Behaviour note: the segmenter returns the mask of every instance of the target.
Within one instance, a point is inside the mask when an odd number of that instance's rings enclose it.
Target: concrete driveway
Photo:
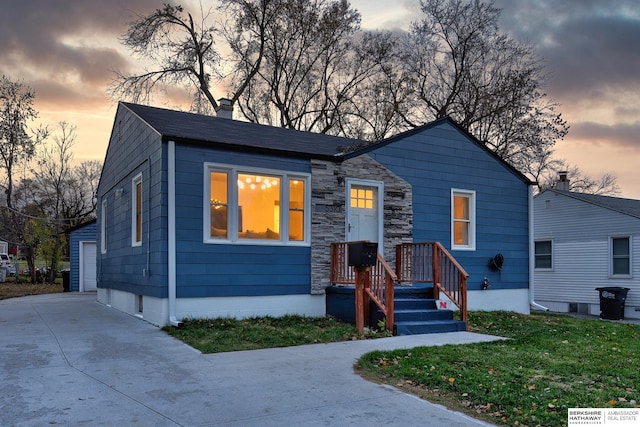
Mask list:
[[[299,426],[465,426],[486,424],[404,393],[394,388],[365,381],[353,372],[353,365],[358,357],[372,350],[489,341],[497,338],[465,332],[397,337],[372,340],[204,355],[143,321],[97,303],[94,294],[71,294],[67,293],[26,297],[0,301],[0,426]]]

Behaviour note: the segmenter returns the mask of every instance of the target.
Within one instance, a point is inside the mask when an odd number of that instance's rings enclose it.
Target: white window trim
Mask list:
[[[633,278],[633,243],[631,235],[621,234],[623,235],[615,235],[609,236],[608,241],[608,278],[615,279],[628,279]],[[613,239],[627,238],[629,242],[629,274],[614,274],[613,269]]]
[[[450,204],[450,223],[451,233],[450,238],[452,250],[472,251],[476,251],[476,191],[453,188],[451,189]],[[454,196],[461,196],[469,198],[469,245],[455,245],[454,226],[454,221],[455,217],[454,210]]]
[[[554,258],[554,243],[553,239],[545,238],[534,239],[534,267],[535,271],[553,271],[555,263]],[[537,242],[550,242],[551,244],[551,267],[549,268],[543,268],[535,267],[536,252],[535,251],[535,243],[539,243]]]
[[[101,253],[103,254],[107,253],[107,200],[103,200],[101,207],[101,240],[100,238]]]
[[[136,247],[142,246],[142,229],[141,232],[141,237],[139,241],[136,240],[136,213],[137,209],[136,188],[137,184],[141,185],[142,196],[144,194],[144,190],[142,187],[142,173],[140,173],[132,179],[131,204],[132,211],[131,222],[131,246]],[[141,204],[140,208],[142,213],[144,207],[144,202],[143,204],[144,197],[141,197]],[[143,221],[141,221],[141,228],[143,228]]]
[[[203,207],[203,242],[209,244],[259,245],[272,246],[310,246],[311,234],[311,175],[307,173],[224,164],[204,162]],[[238,174],[250,174],[275,176],[281,178],[280,199],[281,212],[280,217],[280,240],[274,240],[238,238],[238,232],[237,227],[238,223],[237,212],[238,201],[237,180]],[[214,171],[224,172],[228,174],[227,202],[228,210],[228,238],[211,238],[210,233],[211,215],[210,208],[210,174]],[[304,239],[299,241],[289,241],[289,182],[293,180],[303,181],[305,185],[304,216]]]

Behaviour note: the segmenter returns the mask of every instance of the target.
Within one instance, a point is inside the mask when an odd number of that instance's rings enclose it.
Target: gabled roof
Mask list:
[[[640,218],[640,200],[615,197],[580,193],[554,189],[550,189],[545,191],[553,192],[559,194],[597,206],[638,218]]]
[[[464,135],[474,144],[486,152],[497,161],[528,185],[533,185],[537,183],[533,181],[499,156],[474,136],[463,128],[451,118],[447,116],[423,125],[398,134],[375,143],[364,146],[362,145],[356,149],[348,153],[345,157],[354,157],[376,149],[413,135],[438,126],[444,123],[451,125]]]
[[[451,125],[468,137],[470,141],[480,147],[496,160],[529,185],[536,184],[521,173],[448,117],[442,118],[377,142],[369,142],[361,140],[295,130],[240,121],[129,103],[119,102],[123,107],[127,108],[159,133],[164,141],[173,140],[178,142],[199,143],[212,143],[219,147],[274,154],[279,153],[297,157],[322,159],[336,161],[340,161],[367,153],[407,137],[446,123]]]
[[[202,143],[212,143],[222,147],[235,148],[242,148],[247,151],[252,151],[274,153],[281,153],[298,157],[331,159],[338,160],[349,147],[358,146],[362,144],[361,140],[338,137],[329,135],[295,130],[197,114],[121,102],[120,104],[134,113],[162,136],[163,140],[173,140],[179,142]]]

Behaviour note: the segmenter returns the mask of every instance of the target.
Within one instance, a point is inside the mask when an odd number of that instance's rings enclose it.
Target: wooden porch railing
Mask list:
[[[467,280],[469,275],[445,248],[438,242],[427,242],[423,243],[409,243],[396,246],[396,272],[399,282],[426,283],[434,283],[434,298],[438,299],[441,292],[445,295],[459,308],[461,321],[467,321]]]
[[[356,286],[356,326],[361,333],[364,328],[364,319],[368,319],[369,300],[373,300],[385,317],[386,330],[393,331],[394,319],[394,286],[397,279],[396,275],[382,256],[378,252],[376,264],[371,267],[358,269],[348,266],[348,242],[340,242],[331,244],[331,283],[336,284],[351,284]]]

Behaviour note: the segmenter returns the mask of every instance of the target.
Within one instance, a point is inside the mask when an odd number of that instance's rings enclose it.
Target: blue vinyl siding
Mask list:
[[[482,280],[487,277],[491,280],[492,288],[515,289],[528,287],[528,191],[526,182],[467,136],[448,123],[443,123],[437,126],[392,142],[369,153],[372,158],[409,182],[413,190],[413,238],[414,242],[429,241],[439,241],[451,251],[451,188],[476,191],[476,249],[472,251],[454,250],[452,254],[470,274],[469,290],[480,289]],[[490,271],[488,261],[498,252],[505,256],[505,265],[501,272]]]
[[[73,230],[70,234],[69,242],[70,270],[69,286],[71,292],[79,292],[79,287],[80,279],[79,275],[80,271],[80,242],[96,242],[97,238],[97,227],[96,222],[91,222]]]
[[[290,159],[274,156],[215,150],[210,148],[176,145],[176,171],[177,297],[237,296],[252,296],[309,294],[311,290],[311,268],[310,247],[279,245],[212,244],[203,242],[203,216],[205,163],[212,163],[306,173],[310,173],[310,164],[308,160]]]
[[[166,147],[162,144],[160,136],[125,108],[119,107],[111,137],[98,190],[99,207],[104,199],[107,203],[107,253],[101,253],[101,237],[102,211],[98,208],[98,287],[116,289],[136,294],[167,298],[167,220]],[[132,247],[132,178],[142,173],[143,208],[142,215],[142,246]]]
[[[176,226],[177,298],[190,297],[309,294],[311,289],[311,271],[310,248],[305,246],[264,245],[233,245],[205,244],[203,240],[204,166],[206,162],[294,172],[310,173],[310,161],[214,149],[210,147],[176,144]],[[120,107],[116,116],[98,192],[99,202],[107,200],[107,252],[101,254],[100,235],[98,231],[98,287],[116,289],[137,294],[163,298],[168,297],[167,240],[168,211],[167,146],[156,132],[139,119],[126,108]],[[131,199],[131,179],[142,172],[143,198],[143,238],[141,247],[131,247],[132,204]],[[101,231],[100,211],[97,230]]]

